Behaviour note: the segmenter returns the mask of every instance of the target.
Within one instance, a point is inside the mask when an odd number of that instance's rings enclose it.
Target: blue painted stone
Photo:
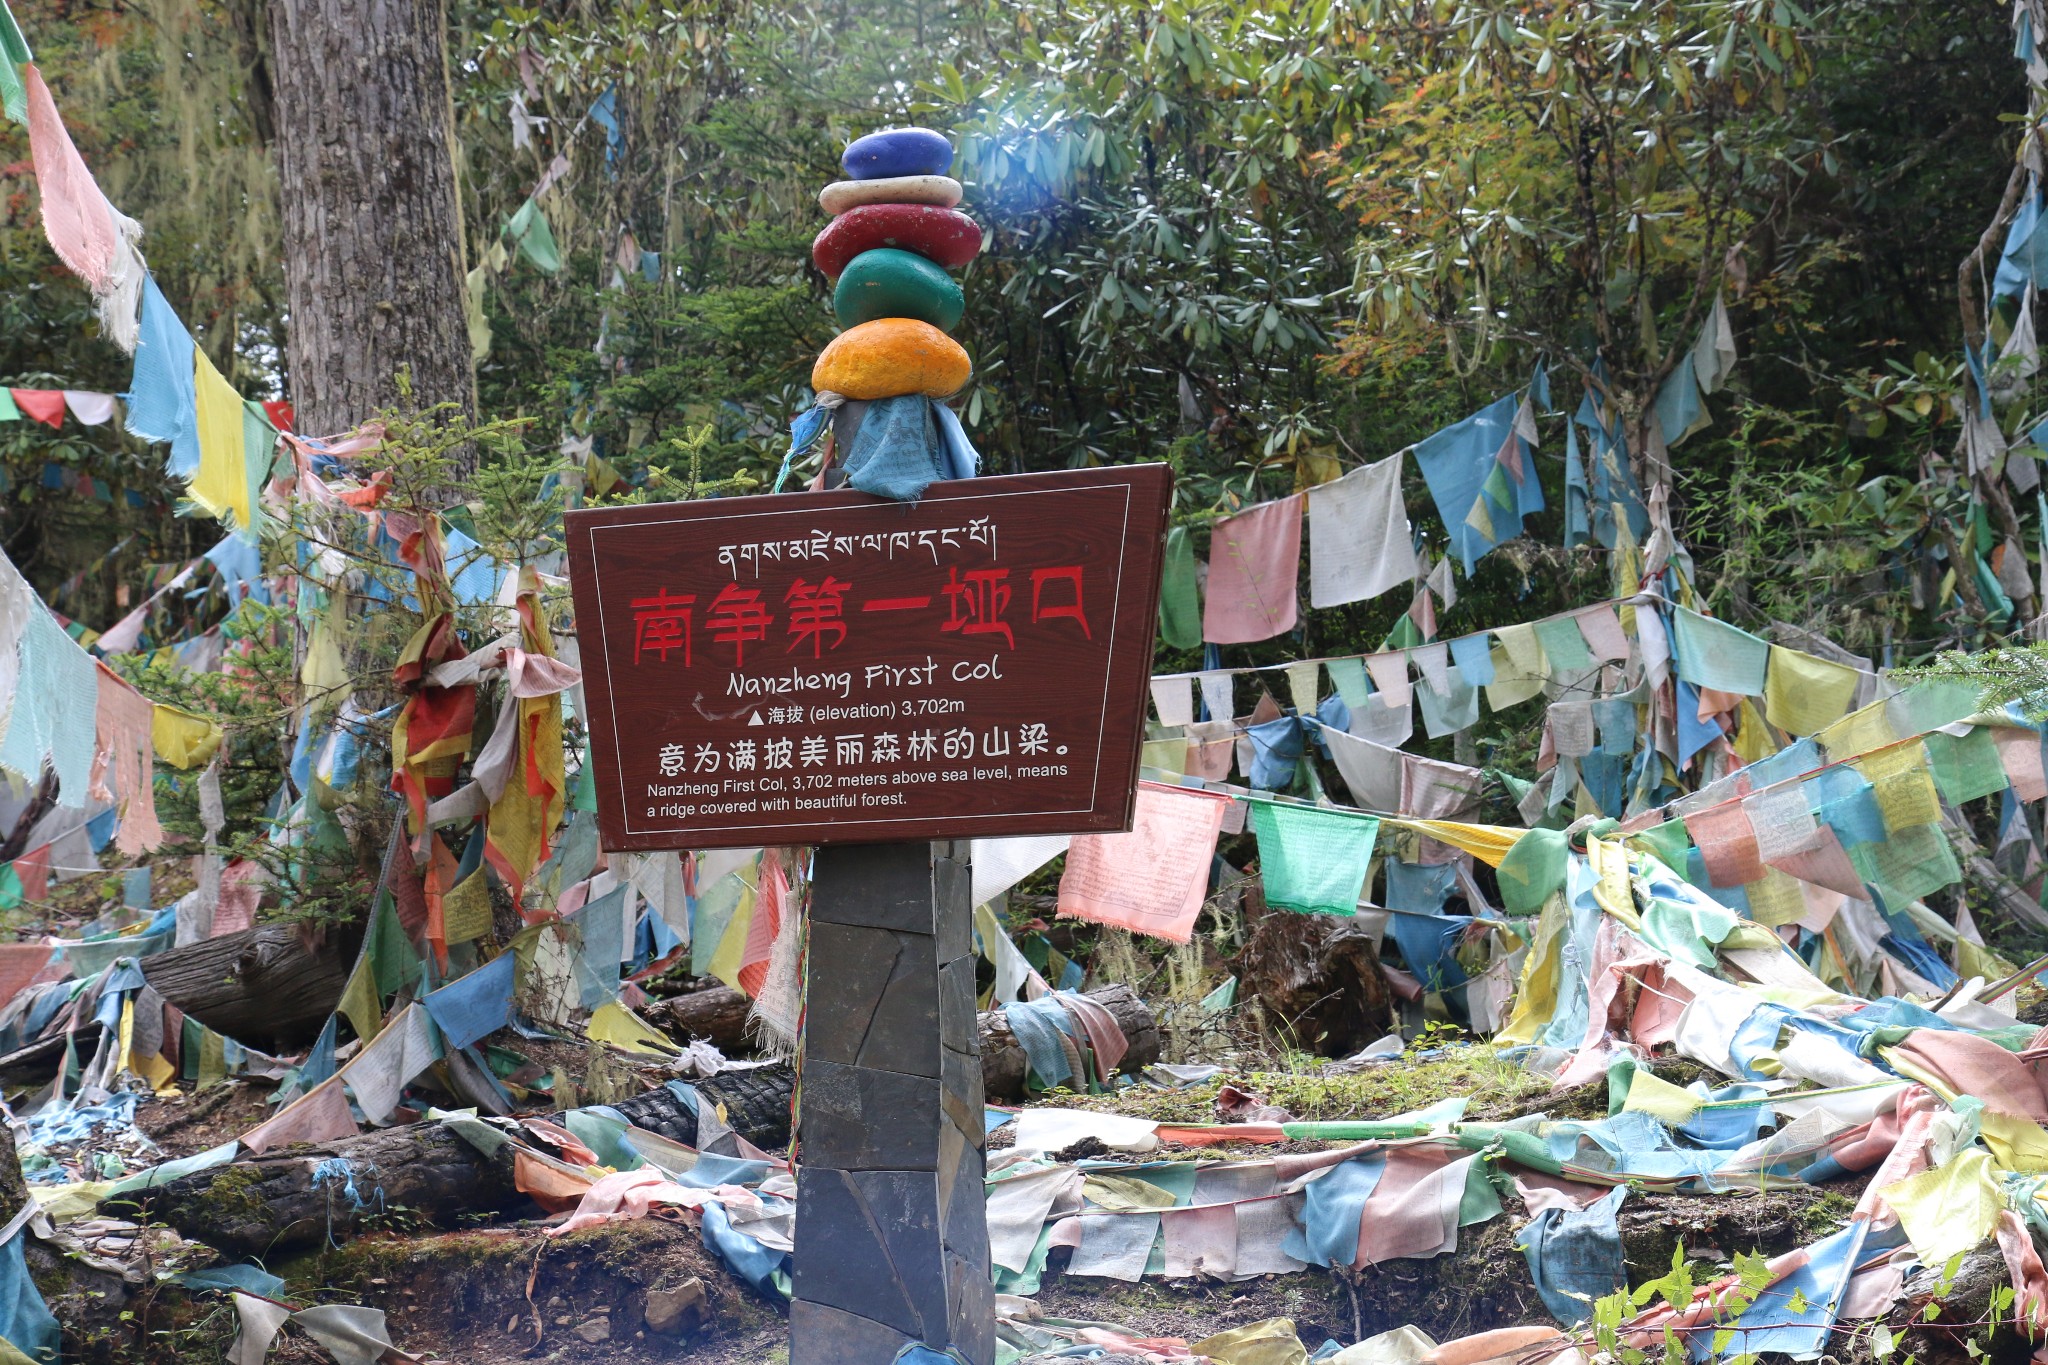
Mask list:
[[[883,130],[863,136],[848,146],[842,158],[842,166],[849,178],[859,180],[945,173],[952,164],[954,153],[948,138],[930,129],[911,127]]]

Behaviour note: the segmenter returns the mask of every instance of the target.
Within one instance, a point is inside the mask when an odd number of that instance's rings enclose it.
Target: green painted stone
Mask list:
[[[834,311],[841,326],[849,328],[881,318],[910,318],[949,332],[960,320],[965,306],[961,287],[942,268],[916,253],[888,247],[862,252],[846,266],[834,291]]]

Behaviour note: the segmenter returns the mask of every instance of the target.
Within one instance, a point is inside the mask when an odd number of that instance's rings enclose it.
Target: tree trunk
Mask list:
[[[1027,1057],[1010,1029],[1005,1013],[998,1009],[980,1013],[978,1023],[985,1098],[994,1101],[1014,1101],[1026,1098]],[[1143,1000],[1127,985],[1113,984],[1085,993],[1112,1013],[1128,1041],[1128,1048],[1116,1070],[1133,1075],[1160,1059],[1160,1038],[1155,1017]]]
[[[464,252],[453,143],[444,0],[272,0],[270,12],[276,86],[276,133],[288,308],[291,393],[300,430],[321,434],[343,431],[400,402],[397,373],[409,368],[413,408],[451,402],[473,414],[477,395],[465,321]]]
[[[706,1039],[723,1050],[736,1050],[749,1045],[746,1026],[750,1001],[743,993],[720,985],[651,1003],[645,1012],[650,1022],[676,1036]],[[978,1025],[986,1097],[993,1100],[1015,1100],[1024,1098],[1026,1059],[1000,1009],[981,1012]],[[1087,993],[1115,1016],[1130,1045],[1118,1070],[1133,1074],[1160,1059],[1160,1039],[1154,1014],[1129,987],[1118,984]]]
[[[428,1227],[454,1228],[461,1216],[525,1208],[525,1197],[514,1186],[510,1153],[489,1158],[453,1131],[435,1123],[389,1129],[318,1146],[299,1145],[184,1176],[134,1197],[152,1219],[222,1252],[230,1259],[295,1251],[321,1244],[330,1234],[338,1241],[383,1217]],[[314,1181],[316,1168],[324,1158],[344,1158],[363,1207],[360,1211],[344,1192],[347,1180]],[[118,1200],[107,1208],[116,1217],[128,1212]]]
[[[330,939],[310,953],[292,928],[267,926],[213,938],[141,959],[144,979],[171,1003],[209,1028],[243,1044],[273,1050],[293,1048],[312,1041],[335,1009],[352,963],[338,940]]]

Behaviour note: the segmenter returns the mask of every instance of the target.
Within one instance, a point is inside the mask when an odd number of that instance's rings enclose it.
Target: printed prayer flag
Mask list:
[[[1734,626],[1683,607],[1674,608],[1674,637],[1679,677],[1698,686],[1751,696],[1764,694],[1771,644]]]
[[[1187,943],[1207,892],[1211,863],[1229,797],[1202,791],[1141,782],[1137,793],[1133,829],[1128,833],[1076,836],[1070,844],[1056,902],[1059,915],[1119,926],[1176,943]]]
[[[1438,512],[1450,534],[1468,578],[1476,561],[1502,540],[1520,533],[1523,518],[1545,508],[1540,484],[1526,458],[1519,479],[1500,460],[1507,443],[1522,441],[1513,431],[1520,400],[1511,393],[1472,416],[1425,439],[1413,449]]]
[[[1330,607],[1373,598],[1421,575],[1401,494],[1402,455],[1398,454],[1314,488],[1308,494],[1311,606]]]
[[[1765,717],[1773,725],[1798,737],[1816,733],[1842,717],[1852,704],[1861,675],[1855,668],[1774,644],[1770,646],[1765,692]]]
[[[1251,815],[1259,849],[1260,865],[1267,904],[1300,911],[1347,915],[1355,913],[1364,886],[1379,825],[1378,819],[1318,808],[1261,801],[1252,804]]]
[[[1259,505],[1215,524],[1213,529],[1203,635],[1211,643],[1234,644],[1259,642],[1293,630],[1297,620],[1297,587],[1303,494]]]

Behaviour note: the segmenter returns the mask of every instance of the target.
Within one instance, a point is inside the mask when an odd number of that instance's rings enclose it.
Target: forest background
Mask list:
[[[695,478],[772,477],[831,321],[828,283],[809,263],[817,194],[852,135],[908,121],[948,131],[987,247],[964,277],[975,378],[955,402],[991,473],[1169,458],[1183,474],[1174,517],[1200,536],[1215,516],[1392,454],[1549,370],[1553,409],[1570,412],[1587,380],[1602,384],[1632,435],[1720,295],[1743,357],[1700,431],[1672,453],[1672,523],[1710,609],[1747,628],[1787,622],[1892,665],[2018,633],[2040,605],[2000,612],[1960,554],[1984,498],[1957,470],[1969,346],[1987,358],[2002,428],[2024,434],[2040,421],[2037,364],[2007,345],[2032,292],[1984,312],[2005,218],[2019,201],[2029,93],[2004,9],[1980,3],[1605,0],[1544,9],[1494,1],[1207,3],[554,3],[531,8],[453,2],[447,22],[466,269],[503,243],[518,248],[485,282],[477,416],[518,422],[489,441],[486,463],[553,464],[564,449],[611,496],[677,496]],[[80,149],[113,202],[145,225],[144,249],[161,288],[218,366],[252,399],[289,393],[282,259],[319,243],[286,241],[272,145],[278,80],[262,6],[249,0],[26,1],[16,10]],[[180,565],[219,539],[215,524],[181,517],[160,453],[115,428],[0,424],[0,541],[57,610],[92,627],[113,622],[154,566]],[[97,333],[91,300],[44,243],[24,130],[7,126],[0,248],[0,384],[120,392],[131,362]],[[1438,620],[1443,636],[1552,613],[1612,593],[1611,550],[1564,544],[1563,419],[1547,413],[1536,461],[1552,509],[1482,562]],[[1228,666],[1374,650],[1411,604],[1398,594],[1308,614],[1292,636],[1222,650]],[[1489,717],[1466,756],[1529,767],[1536,738]],[[1410,514],[1434,560],[1446,534],[1410,465]],[[516,216],[559,152],[570,168],[534,200],[547,240]],[[2006,501],[1998,530],[2039,545],[2033,507]],[[1160,670],[1198,666],[1199,655],[1160,648]]]

